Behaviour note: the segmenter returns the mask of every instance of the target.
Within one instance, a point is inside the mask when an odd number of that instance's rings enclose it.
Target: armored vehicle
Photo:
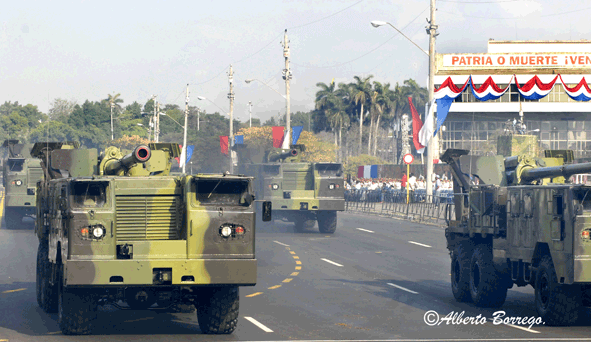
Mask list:
[[[450,220],[445,232],[451,259],[451,288],[456,301],[471,302],[480,307],[499,307],[504,303],[509,287],[531,285],[535,290],[535,305],[539,316],[547,325],[568,325],[576,322],[580,306],[591,306],[591,187],[569,183],[568,179],[571,175],[591,172],[591,163],[571,164],[573,157],[572,151],[544,151],[544,158],[533,155],[479,157],[469,155],[467,150],[448,149],[441,159],[451,166],[454,179],[454,189],[455,219]]]
[[[290,149],[275,149],[268,151],[262,151],[256,148],[250,148],[246,145],[235,145],[239,156],[239,172],[255,177],[256,197],[272,202],[273,212],[273,218],[288,222],[293,222],[297,230],[301,231],[313,227],[317,221],[320,232],[331,234],[335,232],[337,224],[337,211],[344,211],[344,182],[342,165],[338,163],[326,163],[304,162],[301,152],[306,150],[304,145],[291,145]]]
[[[239,302],[238,286],[252,286],[256,284],[257,261],[255,257],[255,209],[251,178],[224,174],[206,174],[170,176],[171,159],[180,155],[179,144],[152,143],[147,146],[139,146],[127,154],[114,147],[108,147],[99,157],[94,149],[67,149],[63,143],[46,143],[33,146],[32,155],[41,159],[46,179],[38,185],[36,233],[39,240],[37,262],[37,301],[45,312],[57,312],[60,329],[65,334],[89,334],[99,305],[110,304],[123,309],[163,309],[178,303],[196,306],[198,323],[202,332],[214,334],[230,334],[237,325]],[[270,220],[270,203],[264,203],[263,220]]]
[[[18,140],[5,140],[2,146],[8,149],[8,156],[3,163],[3,185],[5,190],[4,211],[5,227],[9,229],[15,229],[23,226],[22,219],[26,216],[33,216],[35,213],[35,192],[37,181],[42,179],[43,173],[39,160],[35,158],[31,158],[30,151],[32,144],[20,144]]]

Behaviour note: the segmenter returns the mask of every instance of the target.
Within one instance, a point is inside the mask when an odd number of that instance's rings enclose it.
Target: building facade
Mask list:
[[[519,130],[523,133],[538,135],[541,149],[572,149],[579,160],[591,159],[591,101],[577,101],[569,96],[575,94],[572,89],[578,89],[585,92],[587,79],[591,81],[591,41],[501,41],[489,40],[487,53],[463,54],[437,54],[436,59],[435,89],[440,88],[449,79],[457,88],[461,88],[470,78],[471,83],[453,101],[446,119],[441,128],[440,148],[443,152],[448,148],[470,149],[474,154],[496,154],[496,141],[498,136],[513,130]],[[484,101],[478,99],[474,90],[491,83],[490,77],[498,94],[501,90],[505,92],[497,99]],[[537,99],[529,99],[524,94],[525,84],[534,82],[535,75],[539,80],[537,89],[547,95]],[[526,127],[520,126],[522,121]]]

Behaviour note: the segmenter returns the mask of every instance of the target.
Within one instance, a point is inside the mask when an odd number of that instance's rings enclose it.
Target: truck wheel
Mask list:
[[[337,211],[319,211],[317,214],[319,230],[322,233],[331,234],[335,232],[337,227]]]
[[[541,261],[536,275],[535,288],[535,299],[536,309],[539,315],[547,325],[570,325],[576,322],[578,318],[579,306],[578,295],[580,291],[579,287],[559,284],[557,280],[557,276],[550,256],[544,256]]]
[[[474,250],[470,264],[470,292],[472,300],[476,306],[483,307],[499,307],[504,304],[508,290],[501,274],[498,273],[494,267],[491,246],[484,244],[478,244]]]
[[[51,264],[48,259],[48,247],[46,241],[40,241],[38,249],[36,271],[36,283],[37,301],[42,310],[47,313],[56,313],[58,304],[57,284],[51,285]]]
[[[96,312],[98,306],[92,295],[91,290],[83,289],[70,289],[63,287],[61,279],[58,279],[58,323],[61,330],[64,335],[83,335],[90,334],[92,330],[92,322],[97,316]],[[61,268],[58,272],[61,274]]]
[[[199,295],[199,300],[197,306],[197,313],[198,323],[202,331],[207,334],[231,334],[236,328],[239,310],[239,292],[238,287],[216,287],[214,288],[204,288]]]
[[[309,217],[305,216],[303,217],[299,217],[294,221],[295,229],[298,232],[303,232],[306,230],[313,228],[316,222],[315,220]]]
[[[21,227],[22,226],[22,222],[23,216],[20,211],[21,210],[9,207],[5,207],[4,209],[5,228],[8,229],[17,229]]]
[[[471,302],[470,285],[470,256],[472,255],[473,247],[469,241],[465,241],[456,245],[458,246],[452,251],[451,260],[451,285],[453,294],[457,302]]]

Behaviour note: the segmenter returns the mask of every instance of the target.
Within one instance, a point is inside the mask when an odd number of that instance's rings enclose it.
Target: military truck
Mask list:
[[[317,221],[320,232],[331,234],[335,232],[337,224],[337,211],[345,211],[343,170],[341,163],[325,163],[307,162],[303,160],[302,153],[305,149],[304,145],[290,145],[290,149],[275,149],[264,151],[256,147],[251,148],[247,145],[235,145],[239,159],[239,172],[251,176],[255,177],[256,197],[272,202],[274,219],[295,223],[296,230],[301,231],[314,227]]]
[[[225,174],[205,174],[170,176],[171,159],[180,155],[179,144],[159,143],[139,146],[127,154],[116,147],[109,147],[99,156],[95,149],[71,149],[61,143],[34,144],[32,155],[41,159],[45,180],[38,185],[36,233],[39,241],[37,260],[37,301],[45,312],[57,312],[60,329],[65,335],[91,333],[99,305],[110,304],[121,309],[163,309],[178,303],[196,306],[199,328],[207,334],[229,334],[236,328],[239,305],[239,286],[252,286],[256,284],[257,261],[255,257],[255,212],[252,178]],[[271,220],[269,203],[263,203],[263,220]]]
[[[451,287],[455,299],[460,302],[472,302],[479,307],[501,307],[505,301],[508,289],[515,285],[520,287],[530,285],[535,289],[535,305],[538,314],[547,325],[569,325],[577,321],[580,306],[591,306],[591,187],[568,183],[570,175],[591,172],[591,163],[573,164],[573,151],[544,151],[544,158],[533,155],[504,156],[471,156],[467,150],[448,149],[441,159],[451,166],[454,179],[454,189],[455,219],[450,220],[445,232],[451,259]]]
[[[32,144],[22,144],[17,140],[10,139],[4,141],[2,147],[8,148],[8,156],[3,163],[3,175],[2,180],[5,193],[4,206],[4,210],[5,228],[10,229],[23,228],[22,219],[27,216],[33,216],[35,213],[35,194],[36,184],[38,180],[42,179],[43,173],[39,160],[35,158],[31,158],[30,151]]]

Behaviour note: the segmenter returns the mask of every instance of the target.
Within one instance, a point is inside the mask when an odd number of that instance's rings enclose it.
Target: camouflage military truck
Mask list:
[[[61,143],[35,144],[31,154],[41,159],[46,179],[38,186],[36,231],[39,241],[37,261],[37,301],[45,312],[57,312],[60,329],[65,334],[89,334],[97,314],[97,307],[108,303],[122,309],[161,309],[180,303],[196,306],[198,323],[203,332],[213,334],[230,334],[237,325],[239,302],[238,286],[252,286],[256,284],[257,261],[255,257],[255,209],[251,178],[224,174],[170,176],[171,159],[178,156],[180,152],[178,144],[154,143],[136,148],[127,155],[115,147],[109,147],[99,157],[94,149],[69,149]],[[266,202],[263,206],[264,220],[270,220],[270,206]]]
[[[572,175],[591,171],[591,163],[569,165],[573,159],[572,151],[545,151],[542,158],[533,155],[480,157],[468,155],[469,151],[448,149],[441,159],[451,166],[454,179],[455,220],[450,220],[445,232],[451,259],[451,288],[456,301],[471,302],[480,307],[498,307],[504,304],[509,287],[531,285],[535,290],[535,306],[540,317],[547,325],[568,325],[576,322],[580,306],[591,306],[591,187],[568,183],[568,178]]]
[[[6,228],[10,229],[14,229],[22,227],[22,219],[26,216],[33,216],[35,213],[35,190],[37,181],[42,179],[43,173],[39,160],[35,158],[31,158],[30,151],[32,144],[20,144],[18,140],[5,140],[2,146],[8,149],[8,156],[3,163],[3,175],[2,179],[5,192],[4,207],[4,216]]]
[[[274,149],[270,151],[263,151],[255,147],[250,149],[247,145],[235,145],[239,158],[239,165],[240,173],[255,177],[256,197],[272,202],[273,212],[273,218],[288,222],[293,222],[297,230],[301,231],[314,227],[317,220],[320,232],[331,234],[335,232],[337,224],[337,211],[344,211],[344,182],[342,165],[338,163],[319,163],[305,162],[300,153],[305,150],[305,145],[292,145],[290,149]]]

